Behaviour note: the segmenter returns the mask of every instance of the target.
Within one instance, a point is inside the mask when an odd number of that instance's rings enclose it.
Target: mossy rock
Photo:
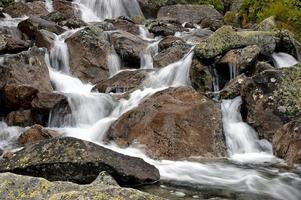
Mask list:
[[[81,199],[113,200],[137,200],[135,199],[144,200],[163,200],[162,198],[138,191],[138,190],[126,188],[122,188],[117,185],[110,185],[105,182],[100,181],[104,179],[98,179],[92,183],[88,185],[78,185],[73,183],[67,182],[50,182],[42,178],[31,177],[25,176],[16,175],[11,173],[4,173],[0,175],[0,196],[8,200],[41,200],[45,199],[56,200],[62,199],[66,200]]]
[[[223,54],[232,49],[241,48],[252,45],[258,45],[261,49],[261,53],[266,55],[270,55],[274,52],[276,45],[276,37],[275,39],[276,32],[264,31],[238,31],[234,30],[231,26],[223,26],[215,32],[207,39],[199,43],[195,50],[197,56],[201,59],[210,59],[222,54]]]

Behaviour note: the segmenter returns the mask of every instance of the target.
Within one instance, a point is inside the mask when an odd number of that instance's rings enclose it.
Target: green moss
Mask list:
[[[168,3],[166,4],[209,4],[214,6],[216,10],[220,11],[218,12],[223,12],[224,8],[223,2],[220,0],[168,0]]]
[[[3,7],[8,6],[8,5],[13,3],[15,1],[13,0],[0,0],[0,7]]]
[[[280,82],[277,86],[277,90],[275,90],[273,95],[275,102],[278,106],[278,110],[283,113],[287,115],[287,117],[294,118],[299,116],[301,112],[301,65],[298,65],[294,67],[286,70],[285,70],[284,74]]]
[[[287,29],[293,32],[297,39],[301,40],[301,31],[300,33],[301,25],[301,0],[244,0],[241,9],[241,13],[246,13],[249,19],[254,22],[260,22],[266,18],[272,16],[276,18],[277,26],[281,29]]]

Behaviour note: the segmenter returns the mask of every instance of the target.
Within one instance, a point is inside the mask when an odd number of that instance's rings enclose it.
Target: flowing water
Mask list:
[[[280,52],[278,53],[274,53],[273,52],[272,57],[275,67],[279,68],[283,68],[290,67],[299,63],[294,57],[286,53]]]
[[[51,119],[49,124],[57,124],[52,128],[62,132],[67,136],[75,137],[93,142],[121,153],[142,158],[146,161],[154,165],[159,169],[162,183],[176,185],[176,191],[171,192],[164,184],[160,188],[166,192],[174,194],[175,199],[191,196],[187,199],[206,199],[218,197],[230,199],[238,199],[247,195],[247,199],[271,199],[298,200],[301,196],[301,179],[299,174],[285,170],[283,161],[273,156],[271,144],[267,141],[259,139],[255,130],[243,121],[240,112],[240,107],[242,102],[240,97],[230,100],[224,100],[221,105],[223,120],[224,131],[229,154],[229,158],[204,162],[158,160],[154,160],[147,157],[140,146],[132,146],[123,150],[114,144],[106,145],[102,142],[110,125],[126,112],[136,107],[144,100],[158,91],[171,87],[190,86],[189,71],[193,57],[193,49],[179,61],[158,70],[150,72],[143,83],[143,88],[132,92],[127,99],[114,100],[111,95],[91,92],[93,85],[85,83],[70,74],[68,47],[65,43],[65,39],[78,30],[72,30],[56,37],[49,56],[46,52],[45,59],[49,69],[50,77],[56,91],[67,96],[72,113],[73,124],[57,123],[51,123]],[[141,12],[136,1],[131,1],[131,10],[126,6],[129,1],[103,1],[99,0],[85,1],[77,1],[77,4],[83,6],[99,20],[121,14],[129,16],[135,15]],[[7,149],[24,129],[19,127],[9,127],[1,121],[0,126],[0,148]],[[108,57],[111,76],[115,74],[120,70],[121,64],[117,54],[113,54]],[[188,190],[177,189],[187,187],[195,191],[190,195]],[[141,37],[150,38],[147,34],[141,32]],[[214,90],[218,91],[218,79],[216,81]],[[55,111],[50,117],[57,120]],[[155,188],[155,194],[158,186],[150,186]],[[142,68],[148,65],[142,63]],[[95,19],[90,17],[89,21]],[[213,69],[213,74],[217,71]]]

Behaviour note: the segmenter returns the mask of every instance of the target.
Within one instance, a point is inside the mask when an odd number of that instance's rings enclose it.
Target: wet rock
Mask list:
[[[35,39],[36,37],[36,32],[41,29],[43,29],[56,34],[58,35],[64,32],[65,30],[65,29],[57,25],[53,22],[45,20],[41,18],[35,17],[31,17],[23,21],[18,24],[18,28],[21,32],[25,34],[31,39]]]
[[[27,85],[37,89],[41,92],[52,92],[53,90],[51,85],[50,80],[48,69],[44,59],[44,52],[37,48],[33,48],[29,50],[22,52],[18,54],[10,55],[5,57],[2,63],[0,63],[0,89],[9,84],[18,85]]]
[[[188,29],[183,27],[181,23],[178,21],[174,19],[162,19],[164,18],[156,20],[150,22],[147,24],[149,31],[155,35],[156,36],[166,36],[175,35],[176,32],[181,32],[188,31]]]
[[[101,29],[96,26],[89,26],[75,33],[70,37],[66,41],[69,48],[69,54],[70,70],[73,75],[77,77],[86,82],[95,83],[105,80],[109,77],[109,70],[108,66],[107,57],[112,51],[110,43],[108,41],[106,33]]]
[[[266,62],[261,62],[263,61],[259,62],[256,64],[255,71],[253,74],[258,74],[266,70],[273,70],[274,68],[272,65]]]
[[[190,71],[190,78],[192,87],[197,91],[201,93],[205,93],[213,91],[212,85],[213,79],[208,67],[203,64],[195,57],[192,62],[191,68]]]
[[[112,140],[121,146],[125,147],[139,143],[145,147],[144,151],[150,156],[156,159],[172,159],[170,160],[186,159],[191,156],[210,157],[225,155],[225,149],[221,127],[221,113],[218,105],[209,99],[199,94],[192,89],[187,87],[181,87],[179,88],[172,88],[156,93],[148,99],[143,102],[137,107],[126,113],[122,116],[113,124],[108,132],[107,139]]]
[[[98,83],[94,88],[94,90],[96,90],[99,92],[104,93],[108,93],[112,92],[116,93],[128,91],[139,88],[145,79],[147,75],[151,70],[136,70],[134,71],[122,71],[117,74],[109,79],[105,81]]]
[[[113,24],[116,29],[125,31],[130,33],[134,35],[139,35],[139,28],[131,19],[124,17],[118,17],[120,18],[112,19],[106,19],[105,21],[110,23]]]
[[[2,173],[0,176],[1,181],[0,186],[0,195],[7,198],[7,200],[24,199],[38,200],[43,199],[63,199],[67,200],[80,199],[104,199],[108,200],[119,199],[137,200],[135,199],[144,200],[163,200],[162,198],[154,196],[150,194],[139,191],[134,189],[126,188],[122,188],[117,185],[110,185],[106,182],[103,182],[101,177],[96,179],[93,183],[86,185],[78,185],[73,183],[67,182],[51,182],[41,178],[26,176],[17,175],[10,173]],[[100,176],[104,176],[101,173]]]
[[[172,46],[175,45],[184,45],[185,43],[181,38],[173,36],[168,36],[164,38],[159,42],[158,47],[159,47],[159,51],[161,51],[167,49]]]
[[[20,52],[28,49],[30,45],[30,43],[26,41],[21,40],[18,38],[11,36],[13,35],[2,34],[0,31],[0,54],[5,54],[9,53],[13,54],[14,53],[18,53]]]
[[[8,108],[14,109],[16,110],[21,108],[23,109],[27,109],[31,107],[31,103],[32,101],[35,97],[38,92],[38,90],[37,89],[32,87],[29,85],[6,85],[3,90],[3,93],[5,105]]]
[[[20,126],[24,127],[33,125],[35,122],[33,115],[31,111],[32,110],[22,110],[20,111],[15,111],[11,112],[6,116],[5,121],[9,126]]]
[[[242,49],[236,49],[228,51],[221,59],[219,62],[220,65],[226,65],[226,67],[229,67],[230,65],[235,66],[238,74],[242,72],[244,72],[255,65],[255,61],[256,62],[261,50],[257,45],[251,45],[253,46],[248,46]]]
[[[19,145],[23,145],[36,142],[42,140],[50,139],[52,138],[62,136],[60,135],[63,135],[56,131],[44,128],[43,126],[37,124],[33,126],[20,135],[17,141],[17,142]]]
[[[51,127],[70,127],[75,125],[71,110],[71,108],[67,99],[65,98],[60,101],[51,109],[51,113],[48,119],[49,119],[49,123],[48,126]]]
[[[37,30],[35,35],[35,39],[36,43],[35,43],[37,47],[42,47],[47,48],[47,49],[49,53],[52,47],[53,47],[53,43],[55,39],[55,34],[46,30],[42,30],[44,29],[40,30]]]
[[[59,0],[53,0],[53,6],[54,10],[64,14],[67,18],[73,17],[74,16],[78,16],[79,18],[80,14],[76,9],[75,6],[73,6],[71,1]]]
[[[205,28],[209,27],[213,30],[215,30],[219,28],[223,25],[223,16],[211,5],[183,5],[177,4],[179,5],[173,5],[161,7],[158,13],[158,18],[165,18],[165,17],[178,19],[180,23],[190,22],[196,24],[202,24],[202,27]]]
[[[0,155],[1,157],[4,152],[0,147]]]
[[[166,5],[167,1],[167,0],[154,1],[152,0],[138,0],[140,6],[142,11],[146,18],[156,18],[158,12],[161,7]]]
[[[162,51],[162,42],[161,45],[159,43],[160,49],[161,50],[158,54],[153,57],[154,66],[155,68],[159,68],[164,67],[180,60],[190,51],[191,47],[192,46],[188,45],[184,42],[175,42],[171,44],[171,46],[166,49],[163,49]]]
[[[301,94],[300,88],[301,70],[300,64],[294,67],[282,69],[266,70],[247,80],[242,88],[242,95],[246,104],[248,112],[247,121],[256,129],[260,136],[272,141],[273,136],[277,130],[281,128],[285,124],[295,119],[300,116],[301,110],[300,100]]]
[[[21,2],[16,2],[12,4],[11,4],[3,9],[3,12],[9,14],[12,18],[27,16],[38,16],[47,15],[48,13],[48,12],[45,7],[43,2],[41,1],[32,1],[34,2],[29,2],[25,3]]]
[[[126,186],[131,186],[145,184],[150,184],[159,180],[160,176],[158,170],[153,166],[147,163],[141,159],[120,154],[93,143],[73,138],[64,137],[62,138],[55,138],[46,140],[42,140],[35,143],[26,145],[23,149],[15,153],[15,154],[10,160],[0,160],[0,172],[11,172],[19,174],[42,177],[52,181],[69,181],[77,183],[88,184],[94,181],[101,171],[106,171],[113,176],[116,181],[121,185]]]
[[[241,48],[252,45],[258,45],[261,49],[261,53],[265,55],[271,55],[274,51],[276,46],[275,33],[271,32],[261,31],[236,31],[229,26],[224,26],[219,29],[208,38],[198,44],[195,50],[197,56],[201,59],[209,59],[222,54],[232,49]]]
[[[245,74],[241,74],[228,82],[220,92],[219,95],[220,99],[232,99],[236,97],[241,95],[241,89],[243,85],[244,85],[247,80],[247,76]]]
[[[292,166],[294,164],[301,164],[301,118],[300,118],[289,123],[280,128],[273,137],[273,144],[274,150],[277,156],[281,158],[284,158],[288,164],[288,165]]]
[[[147,46],[147,43],[139,37],[124,31],[115,31],[117,32],[113,32],[110,36],[112,44],[113,44],[116,51],[120,56],[122,59],[126,67],[133,68],[140,68],[140,55],[143,53]]]
[[[42,17],[43,19],[54,22],[61,26],[65,26],[71,29],[75,29],[78,28],[89,25],[86,23],[74,14],[75,15],[67,15],[58,11],[55,11],[50,13],[46,16]]]
[[[188,43],[191,44],[195,45],[208,38],[213,32],[211,30],[207,29],[196,29],[189,32],[186,32],[180,33],[181,38]]]

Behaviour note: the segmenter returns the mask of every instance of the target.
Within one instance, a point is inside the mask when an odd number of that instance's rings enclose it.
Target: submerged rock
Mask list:
[[[135,199],[144,200],[163,200],[162,198],[151,195],[147,193],[141,192],[137,190],[128,188],[122,188],[112,182],[112,181],[109,182],[105,181],[112,178],[104,173],[100,173],[97,179],[92,183],[88,185],[78,185],[73,183],[67,182],[51,182],[44,179],[40,178],[25,176],[16,175],[11,173],[2,173],[0,176],[1,181],[0,184],[0,196],[4,197],[8,200],[25,199],[35,200],[48,199],[62,199],[66,200],[83,199],[115,200],[137,200]]]
[[[30,143],[33,143],[38,141],[52,138],[61,136],[63,134],[58,133],[58,132],[53,130],[47,129],[37,124],[33,126],[20,135],[17,141],[18,144],[23,145]]]
[[[187,158],[191,156],[212,157],[220,156],[226,154],[222,133],[221,115],[219,106],[211,100],[199,94],[189,87],[181,87],[179,88],[172,88],[158,92],[143,102],[136,108],[129,111],[123,115],[113,124],[108,132],[107,138],[124,147],[138,143],[145,146],[145,152],[150,156],[157,159],[168,159],[175,160]]]
[[[154,183],[159,180],[160,176],[158,170],[153,166],[145,162],[141,159],[120,154],[93,143],[73,138],[63,137],[65,138],[56,138],[47,140],[43,140],[35,143],[26,145],[23,149],[15,153],[11,160],[0,160],[0,172],[11,172],[19,174],[41,177],[45,178],[51,181],[69,181],[77,183],[87,184],[93,182],[101,171],[106,171],[112,175],[120,185],[129,186]]]
[[[195,50],[197,56],[201,59],[208,59],[213,58],[226,52],[232,49],[241,48],[252,45],[256,45],[260,47],[262,54],[267,55],[271,55],[274,51],[276,46],[275,33],[266,31],[235,31],[232,27],[228,26],[224,26],[219,29],[210,36],[205,40],[200,42],[197,46]]]

